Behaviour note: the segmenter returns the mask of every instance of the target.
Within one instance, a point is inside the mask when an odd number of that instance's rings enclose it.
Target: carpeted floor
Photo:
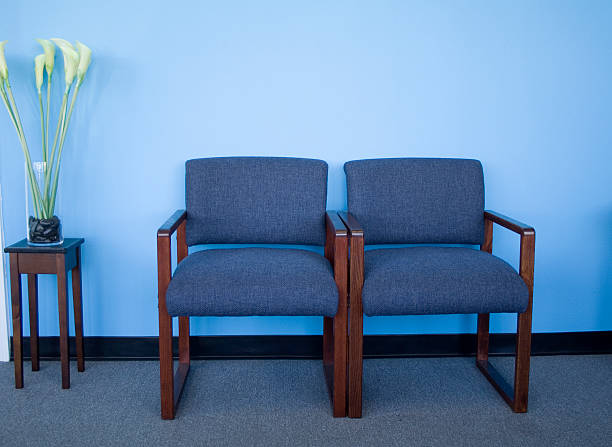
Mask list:
[[[25,389],[14,390],[13,363],[0,363],[0,446],[38,446],[157,445],[350,446],[364,445],[417,446],[608,446],[612,445],[612,356],[533,357],[528,414],[513,414],[476,368],[472,358],[384,359],[366,360],[364,367],[364,418],[357,420],[332,418],[320,361],[302,360],[237,360],[193,362],[176,420],[163,422],[159,416],[158,362],[87,362],[85,373],[78,373],[72,361],[72,389],[61,391],[59,361],[41,362],[41,372],[32,373],[26,361]],[[492,361],[508,378],[512,375],[513,359],[495,357]]]

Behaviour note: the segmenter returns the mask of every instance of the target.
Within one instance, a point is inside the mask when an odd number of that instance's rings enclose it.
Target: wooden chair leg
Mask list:
[[[13,333],[13,350],[15,374],[15,388],[19,389],[24,387],[23,364],[23,340],[22,317],[22,302],[21,277],[18,266],[18,253],[10,253],[11,298]]]
[[[179,363],[190,365],[190,324],[189,317],[185,316],[186,317],[179,317]]]
[[[29,311],[30,337],[30,347],[32,367],[32,371],[39,371],[39,340],[38,317],[38,287],[37,274],[28,274],[28,289]]]
[[[159,309],[159,343],[160,365],[160,383],[161,405],[161,413],[162,419],[173,419],[175,414],[174,399],[174,385],[173,362],[172,335],[172,319],[164,310]]]
[[[334,344],[333,341],[333,317],[324,317],[323,330],[323,361],[324,365],[332,365],[333,363]]]
[[[348,416],[351,418],[362,418],[362,394],[363,360],[363,312],[361,306],[355,306],[355,308],[351,307],[350,312],[349,355],[349,365],[348,406]]]
[[[517,332],[517,343],[516,350],[515,371],[514,394],[513,411],[519,413],[527,412],[530,363],[531,341],[531,312],[526,312],[518,315]]]
[[[348,337],[347,335],[348,325],[346,309],[342,313],[340,309],[334,319],[334,362],[333,366],[334,370],[333,387],[333,417],[346,417],[347,364],[348,344]]]
[[[477,331],[477,362],[488,362],[489,342],[489,328],[490,314],[478,314]]]
[[[529,378],[530,364],[531,336],[531,306],[527,311],[518,315],[516,349],[514,387],[510,386],[499,372],[488,361],[488,330],[489,323],[488,314],[483,314],[479,315],[478,326],[478,350],[476,363],[478,368],[498,392],[511,408],[513,412],[520,413],[527,412]],[[487,352],[484,351],[485,343],[487,346]]]

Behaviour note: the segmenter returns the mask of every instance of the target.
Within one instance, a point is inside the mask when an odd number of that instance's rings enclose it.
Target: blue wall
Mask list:
[[[612,330],[612,150],[612,3],[608,1],[440,1],[254,2],[78,1],[38,2],[22,0],[5,4],[0,19],[0,40],[8,39],[7,53],[12,82],[33,150],[39,147],[37,102],[33,86],[32,58],[41,51],[33,38],[58,36],[87,43],[94,50],[94,60],[76,109],[65,151],[62,191],[65,235],[84,235],[84,307],[86,335],[156,335],[157,329],[155,230],[172,211],[184,205],[184,161],[188,158],[225,155],[272,155],[322,158],[330,163],[329,208],[345,208],[343,161],[357,158],[403,156],[451,156],[479,158],[484,163],[487,191],[486,206],[534,225],[537,231],[534,330],[538,332]],[[14,241],[25,236],[23,160],[15,134],[3,109],[0,113],[0,159],[6,241]],[[321,333],[321,320],[314,318],[211,318],[194,321],[195,334],[234,334]],[[474,332],[473,316],[367,319],[368,333]],[[59,333],[53,278],[41,280],[40,329],[43,336]],[[496,229],[494,251],[517,265],[518,237]],[[494,319],[493,330],[513,331],[515,318],[507,316]]]

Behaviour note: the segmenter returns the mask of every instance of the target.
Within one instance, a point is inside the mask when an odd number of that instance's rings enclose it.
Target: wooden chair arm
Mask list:
[[[160,310],[163,314],[167,316],[166,301],[166,292],[172,276],[171,245],[171,235],[177,230],[177,263],[180,263],[188,254],[188,247],[186,243],[185,227],[187,214],[185,210],[178,210],[157,230],[157,256],[158,278],[158,302]]]
[[[363,286],[364,276],[364,232],[362,226],[354,216],[347,212],[339,212],[340,217],[347,227],[349,231],[350,249],[349,272],[349,297],[350,307],[358,313],[362,313],[362,300],[361,291]]]
[[[332,266],[336,283],[339,292],[338,315],[344,315],[348,307],[347,295],[348,279],[348,231],[344,224],[335,211],[326,211],[326,233],[325,256]]]
[[[326,211],[326,227],[328,234],[330,230],[334,238],[337,237],[347,236],[348,232],[346,227],[343,222],[335,211]]]
[[[353,215],[347,212],[340,212],[339,214],[344,223],[348,229],[351,236],[356,237],[363,237],[363,229],[361,225]]]
[[[486,210],[484,213],[484,218],[516,233],[523,235],[529,233],[536,233],[533,227],[494,211]]]
[[[164,236],[168,237],[172,235],[183,221],[185,221],[188,213],[184,210],[177,210],[160,226],[157,232],[157,236]]]
[[[485,225],[485,236],[483,244],[481,246],[481,250],[492,253],[492,224],[496,223],[520,235],[520,252],[519,273],[529,289],[530,298],[527,312],[531,312],[533,292],[534,276],[535,250],[535,229],[528,225],[498,213],[491,211],[484,211]]]

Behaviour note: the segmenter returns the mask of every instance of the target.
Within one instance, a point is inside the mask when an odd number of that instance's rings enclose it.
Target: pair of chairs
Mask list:
[[[326,212],[327,164],[321,160],[254,157],[231,157],[190,160],[186,164],[186,210],[177,211],[158,231],[158,275],[161,418],[173,419],[189,368],[189,316],[323,316],[323,363],[335,417],[361,417],[363,315],[386,315],[478,313],[477,365],[515,412],[527,411],[535,231],[529,226],[484,209],[484,183],[481,163],[474,160],[448,159],[383,159],[346,162],[348,213]],[[517,344],[514,389],[508,385],[488,362],[489,312],[518,312]],[[511,266],[491,254],[493,222],[521,234],[520,276]],[[303,249],[257,247],[201,250],[188,255],[188,247],[203,244],[273,244],[324,246],[324,256]],[[179,317],[179,364],[173,372],[172,317]],[[176,231],[178,267],[172,274],[171,237]],[[382,244],[422,244],[410,247],[365,249]],[[480,245],[480,251],[467,246]]]

